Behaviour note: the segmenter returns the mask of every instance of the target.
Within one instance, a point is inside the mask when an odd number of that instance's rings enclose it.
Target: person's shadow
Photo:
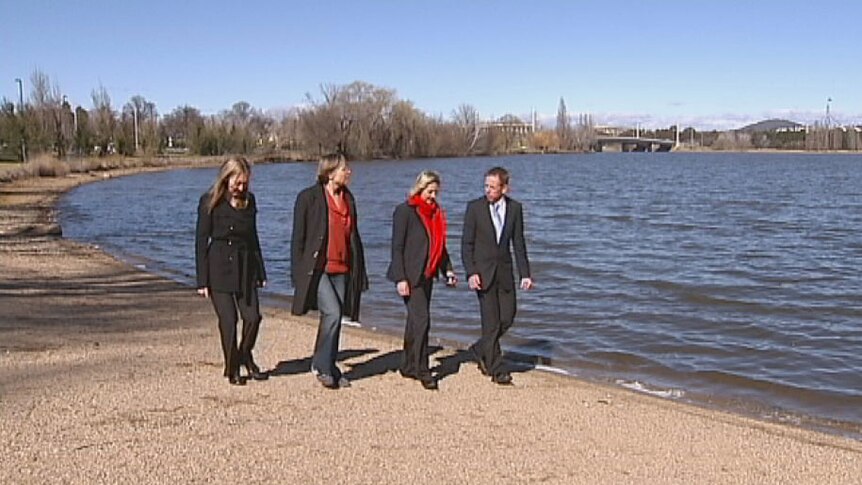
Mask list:
[[[275,377],[289,375],[296,375],[310,372],[312,360],[310,356],[304,358],[281,361],[272,369],[268,371],[269,375]],[[360,356],[378,352],[379,349],[367,348],[365,349],[353,349],[340,351],[337,355],[337,361],[342,361]],[[344,374],[349,380],[351,378],[348,372]]]
[[[528,339],[520,342],[519,350],[513,350],[505,352],[505,364],[507,369],[512,373],[523,373],[531,371],[535,369],[539,366],[553,366],[554,362],[549,356],[553,355],[554,342],[544,339]]]
[[[431,370],[435,372],[438,380],[442,380],[459,372],[462,364],[470,362],[476,362],[475,356],[470,350],[458,349],[453,354],[443,357],[437,358],[438,365]],[[443,349],[441,347],[436,346],[428,348],[431,355]]]
[[[519,351],[505,351],[504,356],[504,368],[511,373],[524,373],[534,370],[538,366],[548,366],[553,365],[551,359],[546,355],[551,355],[554,343],[543,339],[532,339],[522,343],[523,348],[529,349],[529,352]],[[436,359],[439,363],[432,371],[436,372],[438,381],[459,372],[462,364],[469,363],[479,364],[476,356],[470,349],[458,349],[453,354]],[[431,347],[429,350],[432,354],[442,349],[441,347]]]
[[[403,351],[396,350],[375,356],[364,362],[350,365],[350,369],[343,374],[348,380],[352,381],[359,380],[396,371],[399,367],[402,359]]]

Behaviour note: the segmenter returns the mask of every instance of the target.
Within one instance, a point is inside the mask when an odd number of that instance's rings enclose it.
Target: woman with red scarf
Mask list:
[[[445,274],[449,287],[458,283],[446,248],[446,214],[436,203],[441,183],[439,174],[432,171],[424,171],[419,174],[406,202],[397,206],[393,215],[393,227],[391,249],[391,260],[386,276],[396,284],[397,293],[404,299],[407,310],[407,318],[405,330],[403,360],[399,370],[403,377],[419,380],[425,389],[436,390],[438,385],[429,368],[428,341],[430,326],[430,301],[434,280],[441,274]]]

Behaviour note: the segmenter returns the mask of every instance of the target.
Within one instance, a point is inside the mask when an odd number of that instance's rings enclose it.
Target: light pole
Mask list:
[[[23,84],[21,78],[16,78],[15,81],[18,85],[19,95],[19,114],[21,118],[21,149],[22,163],[27,161],[26,147],[25,136],[25,126],[23,114],[24,107],[23,96]]]
[[[133,114],[134,128],[135,150],[135,154],[137,155],[139,148],[138,124],[138,112],[137,105],[133,102]]]
[[[826,116],[825,120],[826,130],[826,151],[831,150],[832,132],[832,126],[833,122],[831,114],[831,109],[830,105],[832,101],[831,97],[827,98],[826,111]]]

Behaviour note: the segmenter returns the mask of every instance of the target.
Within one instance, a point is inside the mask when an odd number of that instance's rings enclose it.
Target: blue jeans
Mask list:
[[[312,371],[331,376],[337,380],[342,376],[335,363],[339,346],[343,303],[346,287],[347,274],[328,274],[324,273],[320,278],[317,291],[317,301],[319,313],[319,324],[312,361]]]

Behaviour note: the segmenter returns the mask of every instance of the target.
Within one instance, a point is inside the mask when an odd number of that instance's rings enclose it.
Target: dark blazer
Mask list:
[[[461,253],[466,277],[479,273],[483,288],[488,287],[494,279],[504,288],[514,288],[514,278],[511,249],[513,248],[520,277],[527,278],[531,276],[523,229],[523,216],[522,205],[513,199],[506,196],[507,207],[503,230],[499,245],[496,240],[496,234],[490,214],[490,203],[484,196],[469,202],[466,210],[463,228]]]
[[[391,259],[387,274],[387,278],[395,283],[406,280],[414,288],[421,283],[429,255],[429,238],[427,230],[415,208],[404,202],[395,208],[393,215],[391,250]],[[445,274],[453,269],[449,255],[444,242],[443,255],[434,277]]]
[[[225,292],[246,292],[250,289],[255,288],[266,279],[266,274],[257,231],[256,219],[257,211],[254,194],[248,193],[248,206],[244,209],[235,209],[225,199],[213,208],[212,212],[208,212],[209,192],[200,196],[196,229],[196,276],[198,288],[209,287],[212,291]]]
[[[316,184],[298,193],[294,209],[291,245],[291,278],[295,290],[292,305],[292,314],[301,315],[313,309],[317,309],[317,286],[325,268],[328,239],[328,204],[323,184]],[[361,292],[368,289],[368,280],[365,265],[364,252],[358,229],[358,222],[355,199],[348,189],[344,188],[349,206],[352,228],[349,236],[350,252],[350,263],[343,309],[343,315],[358,321]]]

